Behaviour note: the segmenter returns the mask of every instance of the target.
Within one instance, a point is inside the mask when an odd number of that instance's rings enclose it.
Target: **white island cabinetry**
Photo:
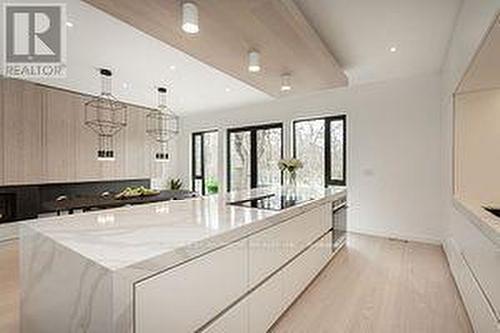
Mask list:
[[[183,201],[147,205],[140,207],[124,208],[69,217],[52,218],[25,224],[21,239],[23,295],[21,317],[23,333],[31,333],[36,326],[37,333],[60,331],[71,332],[83,331],[92,333],[106,331],[112,333],[207,332],[263,332],[268,330],[316,276],[332,257],[332,202],[347,194],[344,188],[335,188],[326,190],[302,189],[301,195],[310,198],[295,206],[281,211],[264,210],[227,205],[232,201],[274,193],[280,189],[262,189]],[[69,281],[66,286],[75,291],[57,294],[57,308],[47,308],[43,300],[57,289],[61,280]],[[64,258],[70,259],[75,270],[64,270]],[[92,290],[99,290],[99,298],[94,297]],[[58,322],[54,315],[69,319]],[[36,267],[29,266],[37,261]]]

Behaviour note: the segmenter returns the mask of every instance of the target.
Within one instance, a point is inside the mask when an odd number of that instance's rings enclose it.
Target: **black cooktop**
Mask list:
[[[270,194],[270,195],[263,196],[229,203],[231,205],[239,206],[243,207],[254,208],[277,211],[285,209],[299,204],[308,201],[312,199],[306,197],[285,195]]]

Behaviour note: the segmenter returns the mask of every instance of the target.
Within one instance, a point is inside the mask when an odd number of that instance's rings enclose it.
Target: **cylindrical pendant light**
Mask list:
[[[195,34],[199,32],[199,26],[198,9],[195,3],[189,2],[183,2],[182,5],[182,29],[187,33],[191,34]]]
[[[258,72],[261,70],[260,63],[260,53],[254,50],[253,50],[248,53],[248,71],[251,72]]]
[[[289,74],[283,74],[281,77],[281,91],[284,92],[289,91],[292,89],[291,82],[291,75]]]

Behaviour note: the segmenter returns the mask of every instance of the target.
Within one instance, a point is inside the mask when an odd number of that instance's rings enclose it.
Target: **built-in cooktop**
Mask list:
[[[280,195],[274,194],[270,194],[263,196],[242,200],[228,203],[231,205],[239,206],[243,207],[254,208],[277,211],[285,209],[299,204],[313,199],[305,197],[300,196]]]

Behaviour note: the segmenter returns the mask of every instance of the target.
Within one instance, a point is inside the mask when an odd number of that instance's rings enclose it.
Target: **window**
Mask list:
[[[209,131],[205,132],[192,133],[192,186],[193,190],[203,195],[208,194],[217,193],[219,189],[218,172],[218,131]]]
[[[346,185],[346,115],[332,117],[298,120],[293,123],[293,141],[294,157],[300,159],[304,164],[304,168],[298,171],[298,183],[304,185],[322,186],[335,185]]]
[[[282,124],[267,124],[269,125],[255,126],[228,130],[228,158],[227,162],[228,168],[228,191],[247,189],[278,184],[282,182],[282,175],[277,165],[278,161],[283,157],[283,147],[282,143],[283,135]]]

